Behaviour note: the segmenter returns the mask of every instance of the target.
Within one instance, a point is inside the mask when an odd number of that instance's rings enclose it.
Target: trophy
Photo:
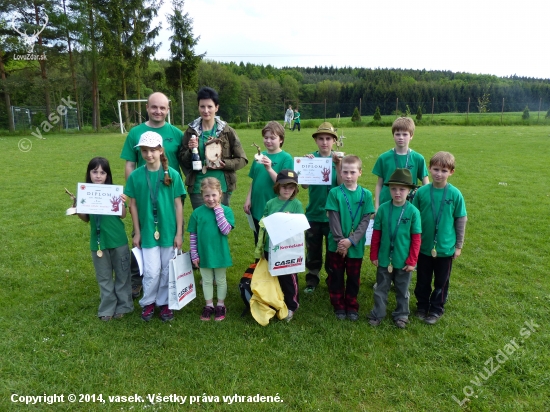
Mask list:
[[[73,215],[77,214],[76,204],[77,200],[76,196],[69,191],[65,188],[65,193],[67,193],[71,198],[73,202],[71,207],[66,210],[66,215]]]

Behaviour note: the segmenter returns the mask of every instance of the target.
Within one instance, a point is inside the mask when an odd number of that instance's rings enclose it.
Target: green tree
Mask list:
[[[197,70],[200,62],[205,54],[196,55],[194,49],[198,42],[201,36],[193,37],[193,30],[192,26],[193,22],[188,13],[184,13],[184,0],[173,0],[173,13],[167,16],[169,26],[173,33],[170,39],[171,60],[169,65],[165,71],[168,83],[179,91],[181,107],[181,124],[183,128],[185,123],[184,118],[185,112],[183,96],[185,90],[190,90],[196,85],[197,79]]]
[[[419,122],[423,119],[422,118],[423,115],[421,106],[418,106],[418,107],[416,115],[416,121]]]
[[[359,111],[357,107],[355,107],[355,108],[352,115],[351,120],[354,122],[361,122],[361,117],[359,113]]]
[[[375,121],[380,121],[381,119],[381,115],[379,106],[377,106],[374,114],[373,119]]]
[[[530,114],[528,106],[526,106],[523,111],[522,115],[522,119],[524,120],[528,120],[530,116]]]

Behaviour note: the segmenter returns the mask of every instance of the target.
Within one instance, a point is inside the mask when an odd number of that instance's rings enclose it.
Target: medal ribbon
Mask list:
[[[430,192],[432,211],[435,224],[434,239],[434,249],[436,249],[437,242],[437,238],[439,222],[441,217],[443,208],[445,201],[448,186],[446,183],[444,190],[442,198],[440,204],[439,210],[437,213],[434,199],[433,186],[433,182],[430,188]]]
[[[390,231],[390,266],[392,262],[393,251],[394,247],[394,243],[398,229],[399,225],[400,225],[403,214],[407,207],[409,202],[405,202],[405,204],[403,205],[394,231],[391,230],[392,226],[393,203],[393,201],[392,200],[390,203],[390,212],[388,216],[388,223]]]
[[[408,169],[408,165],[411,151],[408,148],[407,152],[406,163],[404,168],[407,169]],[[394,159],[396,168],[399,168],[398,161],[398,156],[394,148]]]
[[[359,187],[357,188],[361,190],[361,197],[359,203],[355,212],[355,214],[353,214],[348,198],[343,188],[343,183],[340,187],[341,190],[347,205],[350,216],[352,220],[351,221],[351,234],[356,229],[359,224],[359,222],[354,230],[353,226],[354,226],[355,217],[356,218],[359,211],[362,207],[364,196],[364,192],[360,185]]]
[[[100,231],[101,219],[101,215],[94,215],[94,216],[96,223],[96,230],[97,240],[98,250],[101,250],[100,241]]]
[[[158,192],[160,184],[160,180],[158,176],[159,172],[158,170],[156,173],[156,186],[154,192],[151,186],[150,175],[149,177],[150,172],[146,169],[146,165],[145,167],[147,183],[148,185],[150,196],[152,202],[153,208],[153,214],[155,226],[155,231],[158,231],[157,225],[158,223],[157,212],[157,208]]]

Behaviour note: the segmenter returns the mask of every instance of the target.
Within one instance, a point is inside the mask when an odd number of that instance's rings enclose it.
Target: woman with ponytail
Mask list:
[[[136,147],[140,147],[142,157],[145,161],[145,165],[134,170],[128,178],[125,193],[130,199],[130,209],[134,226],[133,246],[142,249],[143,257],[143,296],[139,303],[142,307],[142,319],[148,322],[152,318],[156,307],[160,308],[160,318],[164,321],[169,321],[173,319],[173,313],[168,307],[168,290],[169,262],[174,253],[174,248],[181,249],[183,238],[183,217],[181,196],[186,194],[181,177],[177,171],[168,165],[168,161],[164,153],[162,136],[155,132],[149,131],[142,134]]]

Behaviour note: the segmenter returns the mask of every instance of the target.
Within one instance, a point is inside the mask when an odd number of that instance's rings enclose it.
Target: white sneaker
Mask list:
[[[284,319],[288,322],[290,322],[292,320],[294,312],[290,310],[288,310],[288,314],[286,318]]]

